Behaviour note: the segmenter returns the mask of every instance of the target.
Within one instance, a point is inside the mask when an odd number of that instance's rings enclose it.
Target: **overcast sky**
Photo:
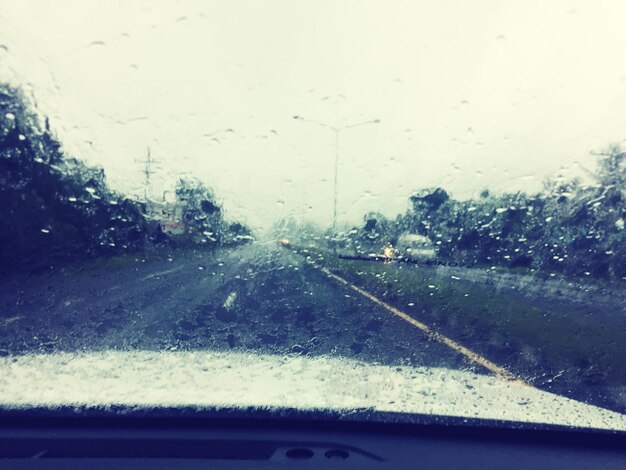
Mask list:
[[[172,185],[180,173],[193,174],[215,189],[229,216],[260,228],[277,218],[291,215],[329,224],[332,211],[333,155],[332,132],[292,118],[295,114],[336,126],[380,118],[381,123],[348,129],[340,134],[339,222],[356,222],[370,209],[392,215],[405,210],[412,191],[427,186],[442,185],[458,197],[470,197],[485,187],[497,190],[539,189],[544,178],[560,173],[571,175],[595,166],[590,152],[626,139],[626,1],[391,1],[283,0],[245,1],[30,1],[0,0],[0,79],[28,86],[69,153],[105,169],[111,187],[141,195],[141,163],[149,146],[159,165],[152,190],[155,194]]]

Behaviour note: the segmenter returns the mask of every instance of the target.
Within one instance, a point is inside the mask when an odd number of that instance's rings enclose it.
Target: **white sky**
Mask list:
[[[356,1],[319,0],[209,1],[172,1],[0,0],[0,77],[29,87],[69,153],[105,168],[109,183],[118,190],[141,193],[141,160],[149,145],[160,166],[153,189],[156,193],[172,184],[179,173],[194,174],[215,189],[230,219],[240,219],[258,229],[288,214],[329,224],[332,211],[333,152],[331,131],[291,119],[296,114],[337,126],[377,118],[382,122],[341,133],[339,185],[339,222],[356,222],[370,209],[392,215],[405,209],[412,190],[440,184],[459,197],[472,196],[485,187],[497,190],[538,189],[547,175],[580,173],[577,164],[593,169],[592,151],[626,139],[626,2],[620,1]]]

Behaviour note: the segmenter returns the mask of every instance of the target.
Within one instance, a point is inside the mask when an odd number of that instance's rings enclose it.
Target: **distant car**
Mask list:
[[[428,237],[421,235],[409,233],[402,233],[399,237],[395,248],[398,256],[415,260],[432,260],[436,258],[436,251],[431,240]]]

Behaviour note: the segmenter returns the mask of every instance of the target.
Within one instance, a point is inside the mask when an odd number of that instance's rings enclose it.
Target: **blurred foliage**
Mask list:
[[[179,242],[200,244],[217,245],[246,243],[253,240],[251,229],[240,223],[229,223],[224,220],[222,207],[217,201],[212,191],[200,181],[193,177],[180,178],[176,186],[175,193],[178,201],[182,206],[182,221],[185,226],[185,235],[179,238]]]
[[[25,99],[19,90],[3,85],[0,89],[0,262],[4,271],[21,266],[38,267],[56,260],[98,255],[141,246],[149,239],[157,240],[159,235],[156,227],[147,223],[138,204],[125,199],[107,189],[103,169],[90,168],[74,158],[65,158],[47,123],[42,127],[39,119],[29,108]]]
[[[477,199],[462,201],[454,200],[442,187],[423,190],[410,197],[411,209],[394,220],[389,220],[379,214],[367,214],[364,219],[364,225],[349,232],[355,246],[364,250],[378,249],[386,242],[395,243],[400,234],[407,232],[424,235],[430,238],[435,245],[440,259],[472,266],[503,266],[511,268],[526,268],[570,275],[620,279],[626,277],[626,232],[623,225],[626,215],[626,153],[618,147],[612,147],[598,155],[598,169],[592,174],[593,184],[582,185],[580,181],[557,178],[546,181],[542,192],[530,195],[522,192],[494,195],[485,189]]]
[[[123,250],[134,250],[172,241],[162,231],[158,223],[144,217],[145,204],[131,200],[110,190],[106,184],[104,172],[101,168],[90,168],[80,161],[63,155],[60,144],[50,130],[47,120],[37,116],[20,90],[0,83],[0,271],[9,271],[19,268],[40,268],[59,260],[82,259],[86,257],[118,253]],[[214,204],[205,187],[187,188],[183,185],[180,189],[190,201],[185,217],[191,219],[193,230],[211,229],[217,216],[222,226],[221,209]],[[225,231],[221,226],[216,230],[221,240]],[[200,221],[198,214],[207,216]],[[239,233],[247,231],[238,226]]]

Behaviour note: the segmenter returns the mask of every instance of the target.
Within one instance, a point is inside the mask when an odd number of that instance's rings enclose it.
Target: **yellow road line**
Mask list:
[[[409,315],[379,299],[370,293],[360,288],[343,278],[333,273],[326,268],[319,266],[312,261],[306,260],[311,266],[322,271],[325,275],[339,283],[345,285],[374,303],[380,306],[389,312],[422,331],[429,339],[443,344],[466,357],[470,361],[483,367],[491,372],[499,378],[517,383],[523,385],[532,386],[518,378],[508,370],[496,364],[446,336],[437,332],[427,325],[414,319]]]

